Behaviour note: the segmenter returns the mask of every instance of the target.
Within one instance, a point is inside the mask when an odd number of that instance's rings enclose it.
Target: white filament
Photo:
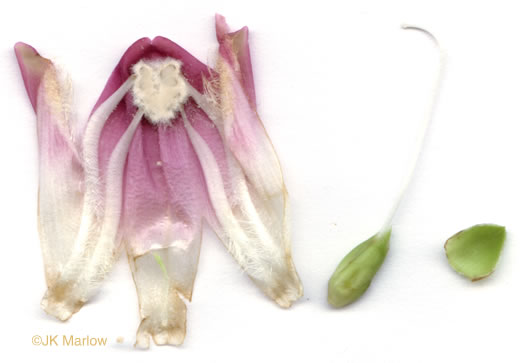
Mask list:
[[[430,100],[421,130],[418,136],[416,143],[415,152],[411,161],[409,171],[405,176],[400,191],[382,228],[381,231],[388,231],[391,227],[393,218],[413,177],[426,135],[428,128],[433,116],[441,85],[446,61],[446,53],[434,35],[425,29],[415,26],[403,24],[401,27],[402,29],[415,30],[422,32],[428,36],[434,43],[438,49],[439,53],[439,66],[434,83],[434,87],[430,96]]]
[[[202,166],[208,190],[209,195],[219,221],[224,228],[229,231],[233,239],[241,241],[248,239],[234,215],[227,196],[225,192],[225,188],[219,167],[212,152],[206,143],[190,124],[184,111],[182,111],[183,122],[195,151]]]
[[[271,272],[271,264],[275,260],[274,255],[281,253],[261,220],[251,199],[246,185],[242,181],[234,185],[238,188],[238,196],[243,211],[246,215],[248,225],[244,228],[234,213],[225,191],[224,184],[218,164],[212,152],[206,143],[190,124],[184,111],[181,112],[185,127],[203,169],[210,199],[216,215],[229,240],[228,248],[232,254],[253,278],[265,280],[270,278]],[[248,235],[251,228],[257,237],[256,242]]]
[[[83,160],[85,176],[85,194],[83,204],[81,221],[77,235],[73,245],[73,249],[69,261],[64,269],[63,274],[73,273],[80,268],[80,261],[82,260],[90,239],[90,235],[97,218],[100,214],[102,195],[99,171],[99,141],[102,130],[108,118],[133,85],[134,77],[130,77],[109,97],[97,108],[88,121],[85,132],[83,142]]]
[[[107,273],[113,262],[114,246],[117,235],[122,209],[122,200],[123,178],[124,168],[128,153],[129,147],[138,126],[144,114],[144,110],[138,110],[130,124],[119,140],[110,157],[107,167],[106,173],[104,211],[104,215],[98,242],[96,245],[89,263],[85,270],[85,277],[88,281],[93,279],[96,282]]]
[[[219,111],[216,106],[209,101],[206,97],[189,84],[188,85],[188,94],[207,115],[214,123],[214,125],[218,126],[217,123],[221,120]]]
[[[61,273],[61,280],[68,280],[74,278],[81,273],[83,266],[86,261],[86,252],[91,244],[95,244],[98,236],[96,228],[99,219],[104,217],[101,209],[102,198],[104,197],[100,178],[99,159],[99,152],[98,152],[100,137],[106,121],[133,85],[134,77],[132,76],[125,82],[95,110],[88,121],[84,135],[83,144],[83,158],[85,177],[85,195],[82,210],[82,216],[78,232],[72,250],[71,256]]]

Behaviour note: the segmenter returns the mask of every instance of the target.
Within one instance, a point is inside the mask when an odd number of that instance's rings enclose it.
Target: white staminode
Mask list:
[[[132,90],[134,104],[139,108],[143,110],[146,118],[153,124],[169,124],[171,120],[175,117],[184,104],[188,97],[188,86],[184,77],[181,72],[181,62],[168,57],[163,59],[155,60],[141,60],[133,66],[132,70],[136,78]]]

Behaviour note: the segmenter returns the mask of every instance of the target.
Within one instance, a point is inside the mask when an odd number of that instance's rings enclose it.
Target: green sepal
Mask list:
[[[490,275],[494,270],[499,259],[504,243],[506,235],[505,227],[493,224],[479,224],[459,232],[448,239],[444,245],[448,261],[452,268],[460,274],[465,276],[473,281],[482,279]]]

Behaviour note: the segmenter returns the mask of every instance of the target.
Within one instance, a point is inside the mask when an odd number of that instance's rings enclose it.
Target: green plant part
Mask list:
[[[328,292],[328,302],[335,307],[343,307],[357,300],[369,287],[373,278],[381,266],[388,252],[391,233],[391,228],[376,234],[364,242],[361,243],[345,256],[336,269],[329,281]]]
[[[163,275],[167,280],[169,277],[168,272],[166,267],[161,257],[157,254],[154,253],[152,254],[159,266],[163,273]]]
[[[413,176],[422,148],[428,126],[432,118],[434,107],[441,82],[446,55],[435,37],[425,29],[408,25],[402,25],[403,29],[415,30],[425,33],[435,44],[439,51],[439,67],[428,111],[415,146],[415,151],[398,195],[386,220],[379,232],[353,249],[350,253],[345,256],[334,272],[328,284],[328,302],[335,307],[339,308],[348,305],[362,296],[369,286],[373,278],[381,266],[388,252],[393,219]]]
[[[499,259],[504,243],[506,235],[505,227],[493,224],[479,224],[458,232],[447,240],[444,246],[449,264],[458,273],[474,281],[482,279],[490,275],[494,270]]]

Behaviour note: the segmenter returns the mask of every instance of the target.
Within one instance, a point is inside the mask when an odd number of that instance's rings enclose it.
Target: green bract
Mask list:
[[[504,242],[506,234],[505,227],[493,224],[480,224],[461,231],[449,238],[445,244],[445,249],[449,263],[454,270],[474,281],[485,278],[493,272],[498,261]]]
[[[330,279],[328,289],[328,302],[335,307],[342,307],[351,303],[358,299],[368,288],[374,276],[381,266],[388,252],[391,229],[389,229],[378,233],[356,247],[349,253],[345,257],[338,266]]]

